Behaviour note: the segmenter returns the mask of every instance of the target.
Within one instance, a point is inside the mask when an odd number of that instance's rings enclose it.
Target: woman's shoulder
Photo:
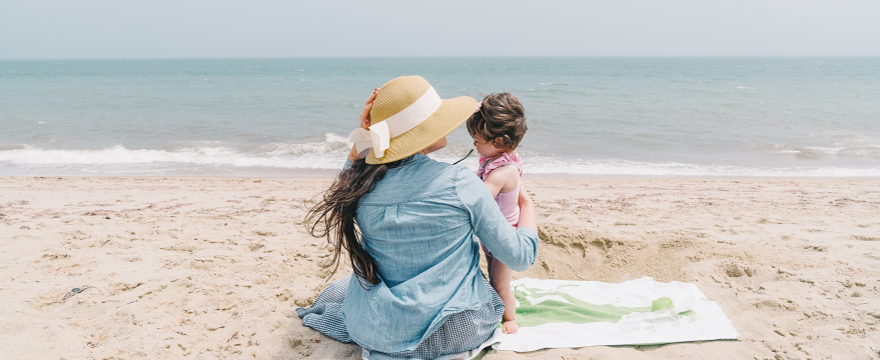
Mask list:
[[[365,204],[381,204],[409,202],[425,198],[433,198],[445,194],[451,196],[460,180],[464,176],[463,172],[469,173],[471,177],[475,177],[466,167],[440,162],[423,155],[412,159],[411,163],[388,171],[383,179],[378,182],[375,189],[364,197],[360,203]]]
[[[459,165],[455,165],[435,160],[425,155],[417,154],[421,156],[413,159],[416,163],[414,166],[407,170],[407,172],[416,173],[421,176],[434,178],[453,177],[457,177],[463,171],[469,171],[465,166]]]

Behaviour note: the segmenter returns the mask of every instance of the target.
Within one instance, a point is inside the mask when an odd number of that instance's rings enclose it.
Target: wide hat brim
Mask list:
[[[366,158],[366,162],[373,165],[389,163],[400,160],[422,151],[446,136],[464,123],[473,114],[477,104],[476,100],[468,96],[463,96],[450,99],[443,99],[440,107],[430,116],[417,126],[402,134],[390,139],[390,145],[381,158],[375,157],[375,152],[371,149]]]

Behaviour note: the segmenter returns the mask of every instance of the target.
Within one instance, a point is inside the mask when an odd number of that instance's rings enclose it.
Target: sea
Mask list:
[[[469,96],[479,99],[493,92],[512,92],[526,108],[528,130],[519,150],[528,177],[880,177],[880,58],[837,57],[586,58],[442,58],[153,59],[149,60],[0,60],[0,176],[173,176],[280,177],[331,176],[339,171],[350,146],[345,137],[357,126],[359,113],[370,91],[395,77],[418,74],[428,80],[443,98]],[[430,156],[440,161],[455,162],[472,150],[472,141],[463,126],[450,135],[448,147]],[[477,160],[474,154],[461,163],[476,169]]]

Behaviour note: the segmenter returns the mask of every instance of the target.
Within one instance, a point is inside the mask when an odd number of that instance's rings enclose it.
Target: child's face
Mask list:
[[[473,135],[474,141],[474,145],[477,151],[481,158],[492,158],[497,156],[503,153],[503,149],[496,148],[493,143],[484,139],[478,134]]]

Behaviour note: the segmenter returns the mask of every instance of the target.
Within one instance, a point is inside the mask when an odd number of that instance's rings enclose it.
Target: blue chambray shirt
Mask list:
[[[373,258],[382,282],[368,290],[362,288],[356,277],[352,276],[342,308],[345,324],[352,339],[366,348],[387,353],[394,353],[412,350],[444,323],[449,316],[460,311],[477,309],[490,301],[490,293],[480,274],[478,237],[496,258],[513,270],[524,271],[536,260],[539,239],[535,230],[527,227],[515,229],[507,222],[486,186],[468,168],[435,161],[422,154],[416,154],[410,162],[389,171],[373,190],[359,200],[355,219],[362,233],[364,246]]]

